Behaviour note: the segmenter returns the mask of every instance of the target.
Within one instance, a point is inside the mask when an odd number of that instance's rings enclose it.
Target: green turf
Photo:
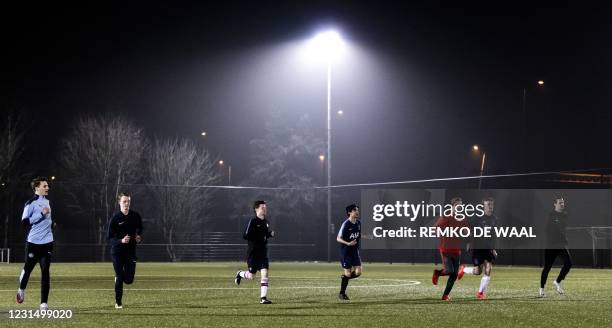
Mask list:
[[[557,295],[549,283],[545,300],[536,298],[539,281],[540,268],[495,267],[487,300],[480,301],[473,298],[481,277],[467,275],[455,285],[450,304],[439,301],[446,278],[441,278],[439,287],[431,285],[431,272],[435,265],[385,264],[366,264],[363,277],[351,281],[348,291],[351,303],[341,303],[337,298],[340,271],[337,263],[272,263],[269,297],[275,304],[260,306],[258,281],[245,281],[237,288],[233,283],[233,275],[241,263],[138,263],[135,284],[126,287],[124,298],[125,309],[114,310],[113,272],[111,263],[53,263],[52,268],[52,285],[49,304],[52,309],[71,309],[74,314],[72,319],[59,320],[23,319],[8,319],[8,309],[36,309],[39,301],[40,271],[37,267],[31,277],[24,304],[18,306],[14,301],[16,286],[21,264],[0,265],[0,326],[31,326],[128,327],[137,326],[160,327],[238,327],[471,327],[475,326],[492,327],[522,326],[571,327],[609,327],[612,317],[612,270],[573,269],[564,283],[566,296]],[[559,269],[553,268],[549,280],[554,279]]]

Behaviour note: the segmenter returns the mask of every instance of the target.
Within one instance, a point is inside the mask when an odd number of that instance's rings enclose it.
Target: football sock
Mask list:
[[[479,292],[486,292],[487,287],[490,281],[490,276],[486,275],[483,275],[483,276],[481,279],[480,285]]]
[[[263,278],[262,276],[261,281],[261,298],[263,298],[267,297],[268,285],[269,278]]]
[[[341,286],[340,293],[343,294],[345,293],[348,285],[349,281],[350,278],[343,275],[341,277]]]

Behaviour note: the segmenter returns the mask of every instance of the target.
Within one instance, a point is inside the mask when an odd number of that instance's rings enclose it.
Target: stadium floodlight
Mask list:
[[[333,30],[329,30],[317,34],[309,43],[307,49],[307,56],[314,60],[326,62],[327,66],[327,166],[327,235],[327,248],[328,262],[331,258],[331,236],[332,232],[331,223],[331,167],[332,169],[331,144],[331,82],[332,62],[340,57],[344,48],[344,43],[339,33]]]
[[[326,62],[332,61],[338,58],[342,53],[344,49],[344,43],[339,33],[335,31],[332,30],[318,33],[309,43],[307,49],[308,53],[307,54],[309,58]]]

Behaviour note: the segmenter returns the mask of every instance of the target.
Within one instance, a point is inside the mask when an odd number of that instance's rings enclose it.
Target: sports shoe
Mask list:
[[[477,292],[476,297],[478,299],[482,300],[486,299],[486,294],[483,292]]]
[[[545,297],[544,288],[540,288],[539,291],[538,297],[540,298],[544,298]]]
[[[457,279],[460,280],[462,279],[464,275],[464,271],[463,271],[465,267],[464,265],[460,265],[458,272]]]
[[[123,306],[118,304],[115,304],[115,309],[123,309]]]
[[[240,271],[237,271],[235,277],[234,281],[236,285],[240,285],[240,284],[242,277],[240,275]]]
[[[558,294],[562,295],[564,294],[564,290],[561,288],[561,284],[559,283],[555,280],[553,283]]]
[[[437,285],[438,283],[439,278],[439,274],[438,270],[434,270],[433,272],[432,281],[433,285]]]
[[[265,297],[263,297],[262,299],[261,297],[260,304],[271,304],[272,302]]]
[[[19,304],[23,303],[23,302],[25,298],[25,290],[21,289],[18,289],[16,296],[16,302]]]
[[[40,308],[41,311],[45,311],[48,310],[48,304],[46,303],[41,303],[39,308]]]
[[[449,295],[443,295],[441,299],[443,301],[449,301],[451,300]]]
[[[338,295],[338,299],[344,301],[348,301],[351,299],[344,293],[339,293]]]

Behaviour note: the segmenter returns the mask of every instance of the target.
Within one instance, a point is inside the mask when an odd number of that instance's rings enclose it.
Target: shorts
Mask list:
[[[262,269],[269,269],[269,261],[268,257],[250,256],[249,256],[247,260],[248,271],[253,274],[254,274]]]
[[[472,261],[473,265],[478,266],[482,265],[486,261],[493,263],[495,259],[495,257],[492,249],[474,249],[472,252]]]
[[[360,255],[358,250],[342,250],[341,253],[341,265],[343,269],[349,269],[356,266],[361,266],[361,262]]]

